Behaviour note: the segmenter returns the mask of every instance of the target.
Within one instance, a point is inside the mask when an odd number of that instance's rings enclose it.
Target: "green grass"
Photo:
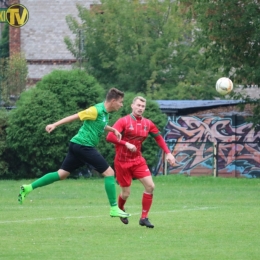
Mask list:
[[[120,220],[109,216],[109,208],[102,179],[94,179],[66,180],[44,187],[36,189],[26,199],[23,205],[18,205],[17,198],[20,185],[31,181],[0,181],[1,198],[0,217],[0,259],[38,259],[69,259],[73,260],[80,259],[115,260],[134,259],[138,260],[169,259],[189,259],[212,260],[219,259],[223,260],[232,259],[250,260],[259,259],[260,253],[260,226],[259,219],[260,215],[259,202],[260,179],[233,179],[206,177],[188,177],[172,175],[153,178],[156,186],[153,205],[149,215],[151,222],[156,226],[153,230],[138,225],[141,208],[142,185],[137,181],[133,182],[131,198],[127,201],[127,211],[132,214],[129,225],[123,225]]]

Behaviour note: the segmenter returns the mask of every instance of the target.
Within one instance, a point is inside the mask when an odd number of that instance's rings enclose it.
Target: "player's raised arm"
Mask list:
[[[120,144],[125,145],[126,142],[121,139],[119,141],[114,134],[110,131],[107,136],[106,139],[107,142],[110,142],[116,144]],[[116,130],[121,134],[124,130],[124,125],[123,121],[119,119],[120,120],[117,120],[115,124],[114,124],[112,128]]]
[[[52,132],[55,128],[59,126],[64,124],[69,123],[78,119],[79,119],[79,118],[78,114],[74,114],[74,115],[69,116],[62,119],[52,124],[47,125],[45,129],[48,133]]]
[[[135,145],[131,144],[130,143],[123,140],[122,139],[118,140],[115,135],[114,135],[110,132],[109,132],[106,138],[106,141],[114,144],[118,144],[125,145],[131,152],[135,152],[137,149]],[[123,121],[119,119],[113,126],[113,129],[115,129],[120,133],[122,133],[124,130],[125,126]]]

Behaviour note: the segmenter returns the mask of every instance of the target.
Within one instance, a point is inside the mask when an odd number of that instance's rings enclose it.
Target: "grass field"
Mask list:
[[[81,259],[116,260],[133,259],[137,260],[176,259],[219,259],[223,260],[232,259],[251,260],[260,259],[260,179],[231,179],[207,177],[189,177],[173,175],[154,177],[156,187],[153,204],[149,217],[155,228],[151,229],[139,226],[138,222],[141,209],[141,199],[143,188],[137,180],[133,182],[131,198],[127,201],[127,211],[132,214],[129,225],[123,225],[120,220],[109,216],[109,208],[102,179],[84,179],[74,180],[70,179],[37,189],[28,196],[23,205],[18,205],[17,198],[20,185],[32,181],[0,181],[1,198],[0,217],[0,259],[48,259],[69,259],[74,260]]]

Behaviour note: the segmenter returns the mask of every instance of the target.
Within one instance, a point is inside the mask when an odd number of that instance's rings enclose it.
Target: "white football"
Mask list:
[[[216,83],[216,88],[217,92],[221,94],[221,95],[225,95],[229,93],[233,90],[233,83],[230,79],[226,77],[221,77],[223,78],[219,78]]]

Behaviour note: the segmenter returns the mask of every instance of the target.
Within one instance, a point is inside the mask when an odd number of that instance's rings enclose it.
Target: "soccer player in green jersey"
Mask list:
[[[64,118],[52,124],[46,125],[46,130],[49,134],[58,126],[80,119],[83,123],[77,134],[71,139],[67,155],[58,171],[45,174],[45,175],[28,185],[22,185],[18,197],[19,204],[22,204],[26,196],[32,191],[37,188],[48,185],[56,181],[63,180],[67,178],[72,171],[88,163],[95,167],[96,170],[104,176],[105,189],[110,205],[110,216],[115,217],[129,217],[130,215],[120,209],[117,204],[114,172],[100,153],[95,148],[99,141],[100,137],[105,130],[114,133],[119,141],[121,138],[121,134],[115,129],[109,126],[108,127],[109,116],[109,112],[118,111],[123,105],[124,93],[115,88],[111,88],[107,93],[105,101],[90,107],[89,108],[78,113]]]

